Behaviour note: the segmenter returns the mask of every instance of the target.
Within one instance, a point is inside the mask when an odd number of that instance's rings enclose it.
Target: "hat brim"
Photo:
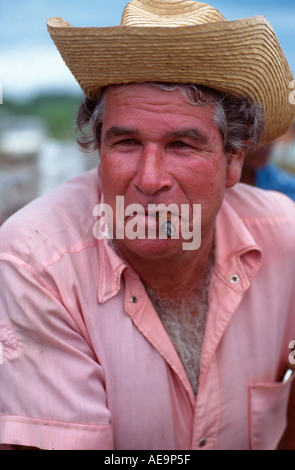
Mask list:
[[[92,27],[76,28],[59,18],[51,18],[47,23],[49,33],[66,64],[80,85],[85,95],[90,98],[98,97],[102,88],[108,85],[136,82],[151,82],[193,83],[206,86],[234,96],[248,97],[262,105],[265,117],[266,127],[264,138],[265,143],[272,141],[286,132],[295,118],[295,106],[289,102],[290,82],[294,79],[291,70],[277,38],[269,22],[262,15],[240,20],[179,27],[137,27],[121,26],[101,28]]]

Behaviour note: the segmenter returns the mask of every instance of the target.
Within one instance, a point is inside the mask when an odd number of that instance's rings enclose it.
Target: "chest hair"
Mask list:
[[[160,293],[146,285],[145,287],[150,299],[166,330],[183,365],[195,395],[197,395],[199,370],[200,366],[203,342],[207,318],[208,308],[208,296],[213,262],[211,258],[203,272],[203,278],[198,286],[190,293],[186,292],[176,297],[162,297]]]

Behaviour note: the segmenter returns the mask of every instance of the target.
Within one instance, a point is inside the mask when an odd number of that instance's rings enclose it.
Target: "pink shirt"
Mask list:
[[[0,230],[0,442],[34,446],[46,449],[145,449],[149,450],[190,449],[275,449],[286,423],[286,408],[291,382],[281,383],[280,378],[290,353],[289,344],[295,337],[295,258],[295,205],[285,196],[241,185],[227,191],[216,225],[216,260],[210,292],[210,303],[200,371],[198,394],[195,398],[181,362],[136,273],[119,258],[105,240],[99,242],[93,235],[93,210],[99,200],[99,181],[95,170],[66,183],[50,194],[34,202],[12,217]]]

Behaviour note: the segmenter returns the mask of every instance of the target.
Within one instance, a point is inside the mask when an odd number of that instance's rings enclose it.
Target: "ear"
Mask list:
[[[245,150],[237,150],[233,153],[229,153],[231,154],[226,155],[227,159],[226,178],[226,188],[230,188],[232,187],[239,182],[241,175],[244,160],[245,156]]]

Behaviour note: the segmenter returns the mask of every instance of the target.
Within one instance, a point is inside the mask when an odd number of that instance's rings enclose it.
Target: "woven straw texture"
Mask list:
[[[112,84],[153,81],[181,83],[192,83],[207,86],[235,96],[249,97],[262,104],[265,113],[266,127],[264,142],[270,142],[284,133],[295,119],[295,106],[289,102],[289,85],[293,78],[292,73],[279,43],[271,26],[263,16],[227,22],[217,10],[205,4],[188,0],[135,0],[126,6],[122,18],[121,26],[102,28],[76,28],[59,18],[51,18],[47,23],[49,32],[63,59],[80,85],[85,95],[91,98],[97,97],[104,86]]]
[[[125,7],[122,18],[121,25],[132,26],[185,26],[195,24],[202,24],[210,22],[224,21],[225,19],[219,11],[207,4],[199,2],[194,2],[190,0],[134,0]]]

